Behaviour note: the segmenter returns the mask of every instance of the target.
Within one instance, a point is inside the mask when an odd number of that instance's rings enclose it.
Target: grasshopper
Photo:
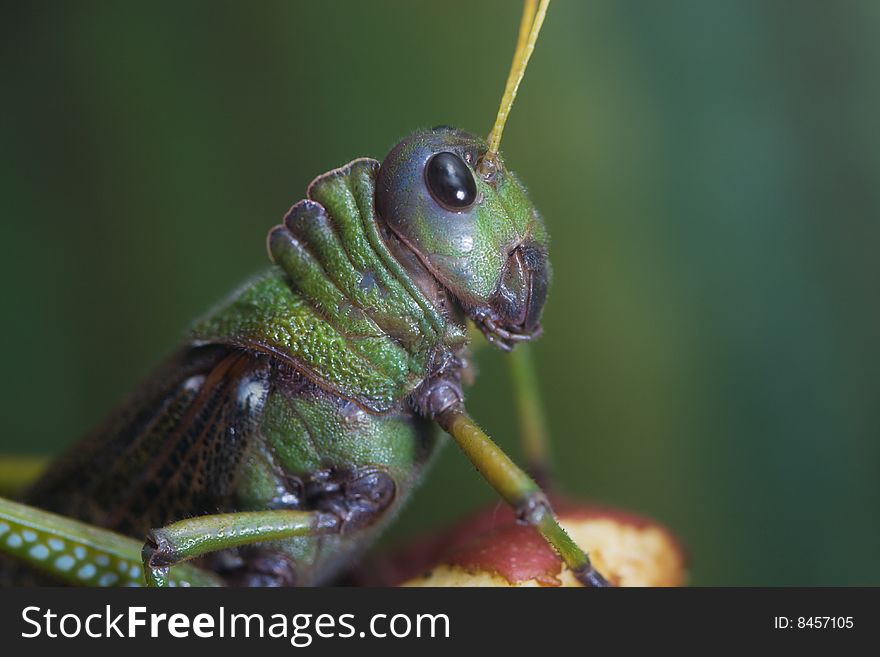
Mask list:
[[[383,161],[361,158],[313,179],[305,195],[268,234],[267,247],[274,267],[242,287],[194,325],[179,350],[94,432],[48,469],[17,502],[0,499],[0,549],[7,554],[6,579],[22,582],[22,571],[76,585],[317,585],[331,581],[371,544],[404,503],[444,439],[438,427],[447,432],[523,523],[534,526],[585,585],[607,585],[585,554],[560,527],[541,488],[484,433],[466,411],[462,387],[469,356],[469,321],[494,345],[506,351],[537,336],[550,277],[547,230],[523,185],[498,153],[503,129],[542,25],[550,0],[526,0],[517,46],[497,118],[486,140],[446,126],[414,133],[392,148]],[[529,361],[521,346],[515,362],[524,393],[518,396],[529,405]],[[537,470],[544,450],[539,437],[526,446]]]

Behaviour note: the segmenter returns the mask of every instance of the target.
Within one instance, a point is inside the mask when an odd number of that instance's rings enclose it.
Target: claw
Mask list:
[[[539,324],[532,333],[522,333],[509,330],[498,325],[488,310],[482,309],[474,312],[471,318],[479,328],[489,342],[504,351],[509,352],[516,343],[527,342],[539,336],[542,332],[542,328]]]
[[[586,587],[597,588],[602,588],[613,587],[599,572],[594,569],[592,565],[587,565],[583,570],[574,573],[576,578]]]

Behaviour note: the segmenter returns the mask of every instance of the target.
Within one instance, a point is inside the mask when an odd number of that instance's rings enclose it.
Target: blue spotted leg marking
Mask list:
[[[69,584],[81,586],[144,586],[145,582],[141,554],[143,543],[127,537],[55,514],[0,498],[0,551],[27,563],[35,569],[47,573]],[[184,564],[174,569],[169,578],[168,586],[216,586],[222,584],[218,578],[195,567]]]

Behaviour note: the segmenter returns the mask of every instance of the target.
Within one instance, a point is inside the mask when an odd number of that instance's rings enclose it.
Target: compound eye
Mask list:
[[[450,152],[440,152],[433,156],[428,162],[425,169],[425,176],[428,188],[432,196],[440,205],[452,210],[461,210],[472,205],[476,199],[477,192],[476,184],[471,171],[464,161],[458,156]]]

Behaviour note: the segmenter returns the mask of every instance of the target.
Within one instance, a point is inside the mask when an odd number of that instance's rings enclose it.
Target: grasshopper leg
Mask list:
[[[13,558],[17,562],[61,582],[78,586],[143,586],[144,580],[140,560],[141,542],[105,529],[0,497],[0,552]],[[188,565],[177,570],[167,583],[174,586],[216,586],[222,583],[216,576]]]
[[[584,586],[609,586],[608,582],[592,565],[587,555],[568,535],[558,523],[546,497],[535,481],[513,462],[479,427],[467,413],[461,403],[452,405],[435,416],[436,420],[454,439],[465,454],[486,480],[515,511],[520,521],[533,526],[558,553],[566,565]]]
[[[270,510],[265,511],[218,514],[200,516],[180,521],[150,532],[142,552],[144,573],[148,586],[167,586],[171,568],[187,560],[213,552],[261,542],[286,539],[294,537],[341,532],[343,523],[337,514],[317,511]]]

